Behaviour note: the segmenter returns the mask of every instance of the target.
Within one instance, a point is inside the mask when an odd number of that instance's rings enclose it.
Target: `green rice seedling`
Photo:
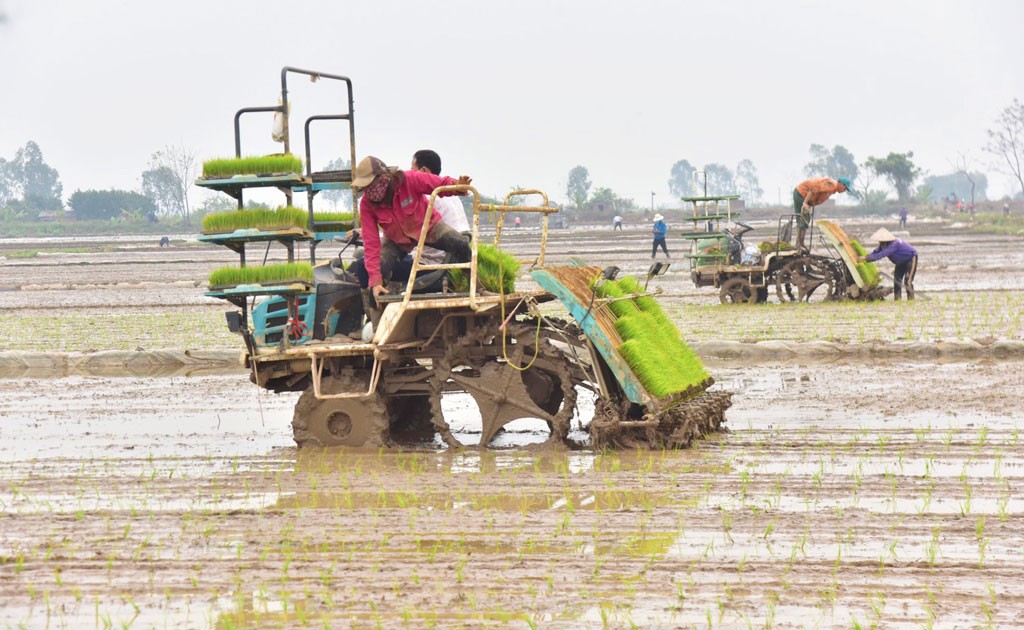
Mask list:
[[[215,270],[209,276],[209,286],[215,287],[276,282],[287,280],[303,280],[311,283],[314,275],[310,263],[284,263],[254,267],[226,267]]]
[[[855,265],[858,272],[863,281],[869,286],[877,285],[880,279],[879,272],[875,263],[871,262],[860,262]],[[856,252],[858,256],[866,256],[868,252],[858,241],[851,239],[850,244]]]
[[[289,153],[284,154],[274,154],[263,156],[250,156],[239,158],[216,158],[203,162],[203,178],[225,178],[237,175],[258,175],[302,173],[302,160]]]
[[[513,255],[503,251],[492,245],[483,244],[478,246],[477,259],[477,274],[479,286],[486,290],[506,294],[513,293],[515,289],[515,279],[521,264]],[[448,274],[453,288],[459,292],[465,292],[469,290],[469,276],[465,269],[451,269]]]
[[[696,354],[682,341],[676,328],[663,313],[651,312],[641,309],[634,300],[618,299],[609,303],[609,308],[618,318],[614,325],[624,341],[618,350],[644,386],[652,395],[660,397],[683,392],[704,382],[709,376]],[[599,297],[623,298],[628,294],[620,284],[613,281],[606,281],[595,287]],[[626,288],[637,288],[637,286],[626,282]]]
[[[641,295],[633,300],[641,311],[651,314],[660,322],[670,322],[660,305],[654,298],[649,295]],[[641,294],[645,292],[636,278],[632,276],[627,276],[619,280],[619,287],[626,294]]]
[[[606,280],[604,282],[596,283],[594,288],[598,297],[604,299],[609,299],[607,306],[616,317],[622,318],[633,314],[639,312],[639,308],[633,300],[626,298],[627,293],[620,285],[618,281]]]
[[[269,230],[308,226],[308,211],[286,205],[273,210],[265,209],[237,210],[210,214],[203,217],[202,224],[204,233],[219,233],[245,229],[254,229]],[[349,230],[353,224],[354,217],[353,213],[314,213],[315,223],[336,225]]]

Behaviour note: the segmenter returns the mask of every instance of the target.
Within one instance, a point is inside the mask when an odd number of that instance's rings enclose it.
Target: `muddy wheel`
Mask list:
[[[782,267],[776,275],[776,292],[780,302],[816,302],[836,299],[836,284],[834,270],[823,262],[810,257],[802,257],[788,263]]]
[[[434,361],[434,386],[439,389],[446,382],[453,383],[473,398],[481,414],[482,428],[480,445],[485,447],[503,426],[518,419],[535,418],[545,421],[550,431],[549,442],[567,442],[570,423],[574,413],[577,394],[574,386],[584,378],[569,346],[581,343],[575,337],[542,327],[539,332],[535,323],[512,322],[506,327],[507,360],[494,360],[465,369],[471,363],[453,352],[447,359]],[[444,420],[437,417],[440,397],[436,395],[432,399],[435,417],[432,422],[448,445],[457,445]],[[582,344],[575,351],[584,352]],[[503,343],[498,335],[496,343]]]
[[[691,445],[694,440],[721,429],[725,412],[731,404],[731,392],[705,391],[692,398],[652,414],[638,413],[628,414],[628,403],[620,407],[605,399],[599,399],[595,405],[595,414],[590,429],[593,448],[597,450],[612,448],[623,450],[640,449],[685,448]]]
[[[399,445],[421,445],[432,440],[435,433],[435,428],[432,422],[433,416],[431,398],[429,394],[408,396],[390,396],[385,399],[385,404],[389,421],[391,439]]]
[[[565,397],[562,387],[562,381],[558,374],[538,368],[527,370],[521,373],[521,378],[531,400],[539,407],[547,413],[553,415],[557,413]]]
[[[722,304],[754,303],[758,301],[758,291],[747,279],[735,277],[728,280],[722,284],[720,291],[720,299]]]
[[[292,423],[294,439],[299,448],[344,446],[353,447],[385,445],[389,442],[387,409],[381,397],[376,393],[364,398],[329,399],[321,400],[316,398],[311,385],[300,397],[296,405]],[[322,393],[366,392],[369,382],[369,373],[347,370],[337,377],[324,376],[321,385]]]

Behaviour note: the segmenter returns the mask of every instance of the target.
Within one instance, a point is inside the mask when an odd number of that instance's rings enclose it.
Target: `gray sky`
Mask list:
[[[845,145],[859,161],[913,149],[915,162],[932,174],[948,173],[958,152],[969,155],[975,168],[989,173],[990,197],[1012,191],[1009,178],[989,168],[993,159],[981,150],[994,119],[1015,97],[1024,98],[1024,74],[1020,70],[1024,5],[1020,0],[668,1],[551,0],[400,2],[380,0],[290,1],[0,0],[0,156],[8,159],[29,140],[38,142],[48,163],[59,170],[66,197],[77,189],[136,188],[151,153],[171,143],[194,148],[202,159],[233,155],[232,117],[239,107],[276,104],[280,67],[288,65],[350,76],[355,84],[357,151],[405,167],[415,149],[430,147],[441,153],[447,174],[470,174],[483,194],[504,194],[513,186],[538,187],[561,203],[568,171],[578,164],[588,167],[594,187],[606,186],[642,205],[672,207],[667,184],[672,163],[685,158],[696,166],[753,160],[769,200],[786,199],[809,159],[809,144]],[[294,80],[291,91],[296,115],[333,110],[340,88]],[[275,152],[268,115],[244,125],[243,150],[248,154]],[[314,167],[341,152],[340,143],[314,155]]]

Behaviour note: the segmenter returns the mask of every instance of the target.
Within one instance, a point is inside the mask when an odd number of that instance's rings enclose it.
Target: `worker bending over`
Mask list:
[[[428,197],[437,187],[470,184],[472,179],[462,175],[458,179],[415,170],[402,171],[389,168],[379,158],[368,156],[359,162],[355,169],[352,188],[362,192],[360,211],[364,256],[369,288],[375,301],[380,294],[387,293],[384,282],[401,261],[416,245],[429,207]],[[468,262],[471,257],[469,238],[443,222],[439,213],[433,210],[425,243],[452,254],[454,263]],[[378,230],[386,237],[381,239]]]
[[[859,257],[859,262],[874,262],[883,258],[887,258],[895,264],[894,277],[894,299],[898,301],[901,297],[901,288],[906,287],[908,300],[914,300],[913,281],[917,271],[918,257],[916,249],[908,243],[896,237],[885,228],[880,228],[869,239],[879,242],[879,246],[868,255]]]
[[[852,184],[848,178],[841,177],[836,179],[828,178],[818,178],[806,180],[797,185],[793,192],[794,206],[794,214],[798,214],[798,234],[796,248],[803,249],[807,229],[809,228],[814,208],[828,200],[832,194],[849,192]]]

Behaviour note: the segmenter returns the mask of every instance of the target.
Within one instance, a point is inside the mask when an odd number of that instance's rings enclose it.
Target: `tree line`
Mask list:
[[[106,220],[116,218],[133,218],[155,220],[159,216],[180,216],[188,225],[191,212],[188,190],[196,177],[197,165],[195,152],[182,148],[169,146],[152,154],[146,169],[140,175],[141,189],[133,191],[115,189],[99,190],[77,190],[67,199],[67,208],[72,211],[78,220]],[[0,219],[33,220],[47,213],[56,213],[65,209],[62,197],[63,189],[58,171],[45,162],[42,151],[36,142],[28,141],[10,160],[0,157]]]
[[[861,163],[842,144],[830,148],[814,143],[809,147],[810,159],[803,170],[807,177],[847,177],[854,182],[854,194],[868,207],[882,206],[888,197],[883,182],[895,193],[899,202],[953,198],[974,200],[986,198],[988,179],[968,153],[959,153],[950,161],[951,173],[927,176],[913,161],[914,151],[890,152],[884,156],[869,156]],[[195,151],[179,146],[168,146],[153,153],[141,175],[139,190],[76,190],[66,203],[78,219],[109,219],[117,217],[179,217],[189,225],[193,212],[189,192],[199,169]],[[0,219],[34,220],[44,213],[55,213],[64,209],[59,171],[45,162],[41,148],[31,140],[9,160],[0,156]],[[750,203],[759,203],[764,195],[753,161],[744,158],[733,168],[717,163],[706,164],[700,170],[687,159],[678,160],[669,169],[668,188],[677,197],[739,194]],[[1024,198],[1024,104],[1016,99],[997,116],[982,150],[995,159],[994,169],[1014,177],[1021,191],[1016,195]],[[637,208],[638,204],[607,187],[593,188],[588,169],[578,164],[568,174],[566,196],[576,208],[593,207],[621,212]],[[350,206],[350,195],[324,193],[333,205]],[[208,210],[231,206],[229,199],[210,200]],[[348,168],[348,162],[340,159],[328,164],[328,168]]]
[[[847,177],[854,183],[853,196],[869,209],[883,206],[889,197],[883,185],[896,194],[898,202],[956,199],[973,201],[986,198],[988,176],[978,170],[970,154],[958,153],[950,162],[950,173],[929,176],[913,162],[914,151],[890,152],[884,156],[869,156],[860,163],[842,144],[831,147],[812,143],[809,148],[810,158],[802,170],[807,177]],[[755,165],[748,159],[741,160],[734,169],[720,163],[710,163],[699,169],[685,158],[671,165],[668,188],[675,197],[716,196],[737,194],[753,205],[762,201],[763,195]],[[982,150],[995,159],[995,169],[1016,179],[1019,189],[1017,196],[1024,198],[1024,104],[1015,98],[1013,103],[1001,112],[992,128],[987,131],[988,141]],[[591,193],[592,184],[587,168],[578,164],[568,173],[566,197],[577,208],[594,207],[628,211],[638,207],[634,200],[621,198],[610,189],[601,187]]]

